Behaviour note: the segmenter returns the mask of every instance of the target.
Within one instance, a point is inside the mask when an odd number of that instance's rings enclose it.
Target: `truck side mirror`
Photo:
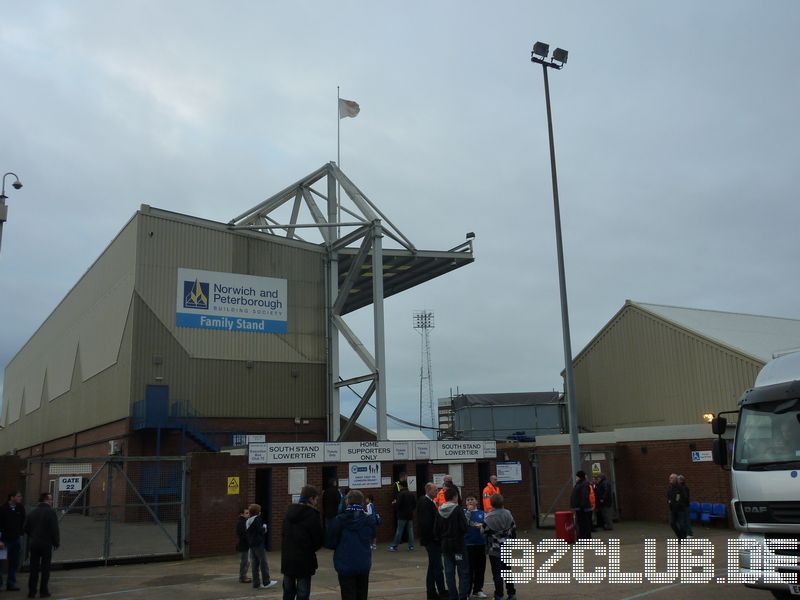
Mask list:
[[[727,419],[724,417],[714,417],[711,422],[712,428],[712,432],[716,435],[723,435],[727,428]]]
[[[712,454],[713,462],[721,467],[725,467],[728,463],[727,440],[721,438],[713,439]]]

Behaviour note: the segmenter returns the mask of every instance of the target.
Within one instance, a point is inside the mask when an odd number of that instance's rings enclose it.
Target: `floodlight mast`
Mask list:
[[[531,56],[531,61],[542,65],[543,71],[549,141],[554,209],[562,322],[562,327],[565,367],[565,383],[569,425],[571,465],[573,474],[581,469],[577,412],[574,381],[566,286],[560,212],[551,107],[548,74],[548,68],[559,70],[567,63],[568,52],[560,48],[554,50],[552,59],[548,61],[549,45],[538,41],[534,44]]]

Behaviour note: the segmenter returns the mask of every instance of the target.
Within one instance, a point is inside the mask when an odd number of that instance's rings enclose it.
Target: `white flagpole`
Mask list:
[[[340,106],[340,89],[337,85],[337,161],[337,165],[341,170],[340,151],[340,125],[341,121]],[[337,223],[341,223],[340,183],[337,180],[337,195],[336,199],[337,213]],[[341,235],[340,228],[338,225],[336,229],[338,239]]]

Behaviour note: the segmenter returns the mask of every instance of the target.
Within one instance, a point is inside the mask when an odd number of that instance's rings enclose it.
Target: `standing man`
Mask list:
[[[693,537],[693,531],[691,523],[689,507],[691,503],[690,498],[690,492],[684,475],[678,474],[677,484],[683,488],[685,503],[687,509],[683,514],[683,530],[687,537]]]
[[[302,488],[299,502],[289,506],[283,523],[281,553],[281,571],[284,575],[283,584],[283,600],[308,600],[310,596],[311,579],[318,567],[316,552],[323,544],[323,533],[319,513],[317,509],[318,493],[315,487],[307,485]]]
[[[21,540],[25,519],[25,510],[22,503],[23,497],[21,491],[14,491],[8,495],[7,503],[0,507],[0,542],[7,551],[7,574],[6,587],[7,591],[18,591],[16,575],[20,563],[21,549]],[[2,568],[0,564],[0,587],[2,587]]]
[[[28,536],[28,546],[30,554],[30,568],[28,584],[28,598],[35,598],[38,586],[40,598],[50,597],[49,587],[50,569],[53,549],[57,549],[60,544],[60,539],[58,519],[56,512],[52,508],[52,496],[48,493],[41,493],[39,500],[39,504],[28,516],[24,525],[24,531]]]
[[[364,514],[364,495],[358,490],[351,490],[347,495],[345,501],[346,505],[345,512],[337,516],[331,527],[330,543],[335,550],[333,560],[338,577],[342,600],[367,600],[372,556],[372,541],[375,536],[376,523],[374,517]]]
[[[413,514],[416,507],[416,499],[413,493],[408,490],[407,483],[403,482],[403,486],[397,496],[395,503],[395,509],[397,517],[397,527],[394,539],[388,550],[396,553],[399,544],[401,543],[404,531],[407,530],[408,550],[412,551],[414,547]]]
[[[265,548],[266,540],[266,535],[268,528],[261,516],[261,505],[254,503],[249,506],[250,517],[246,520],[246,528],[253,574],[252,579],[253,587],[257,589],[262,588],[266,589],[277,585],[277,580],[271,580],[269,572],[269,566],[267,560]]]
[[[587,539],[591,538],[592,521],[592,514],[593,510],[590,498],[591,491],[584,471],[581,470],[576,473],[576,482],[571,495],[570,502],[571,508],[575,511],[577,536],[578,539]]]
[[[502,571],[509,567],[502,559],[501,547],[509,539],[516,538],[516,526],[511,512],[504,508],[504,499],[499,493],[491,497],[493,511],[485,517],[486,550],[488,555],[495,588],[494,596],[496,600],[503,599],[503,584]],[[516,591],[513,583],[506,581],[505,585],[507,600],[516,600]]]
[[[483,510],[485,514],[489,514],[492,510],[491,501],[491,497],[496,494],[501,494],[501,491],[498,485],[498,481],[496,475],[491,475],[489,481],[484,488],[482,494],[482,500]]]
[[[678,539],[682,539],[686,538],[687,533],[685,529],[685,523],[688,519],[688,508],[689,504],[684,489],[678,482],[678,475],[673,473],[669,477],[669,484],[666,496],[670,512],[670,525]]]
[[[469,527],[466,516],[458,504],[458,491],[453,487],[445,488],[445,502],[439,507],[434,529],[441,542],[442,555],[444,562],[445,577],[449,593],[449,600],[467,600],[470,590],[470,584],[466,552],[465,537]],[[456,582],[456,571],[458,575],[458,586]]]
[[[324,488],[322,499],[322,515],[324,520],[325,534],[327,537],[329,529],[332,525],[334,520],[339,513],[339,509],[342,499],[342,495],[338,487],[336,478],[332,478],[327,483],[327,487]]]
[[[456,502],[460,505],[461,503],[461,497],[459,488],[453,483],[453,478],[450,474],[446,474],[443,478],[443,487],[438,491],[435,502],[438,509],[440,507],[446,502],[445,497],[445,491],[449,488],[454,488],[456,492],[457,496]]]
[[[597,484],[595,488],[596,506],[597,524],[598,528],[602,527],[605,530],[613,530],[612,513],[613,491],[610,483],[603,473],[597,474]]]
[[[447,597],[442,568],[442,555],[440,542],[436,537],[434,527],[437,514],[437,508],[434,500],[437,494],[437,486],[429,481],[425,486],[425,493],[417,502],[417,520],[420,537],[420,542],[426,549],[428,556],[428,563],[426,577],[427,600],[436,600]]]
[[[252,579],[248,577],[248,572],[250,564],[249,557],[250,549],[247,537],[246,525],[247,519],[250,517],[249,508],[243,508],[239,516],[236,527],[236,533],[238,541],[236,550],[240,553],[239,583],[251,583]]]

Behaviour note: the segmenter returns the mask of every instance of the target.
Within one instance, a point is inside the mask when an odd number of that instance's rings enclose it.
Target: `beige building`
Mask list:
[[[752,385],[760,368],[775,355],[800,347],[800,320],[640,303],[629,300],[577,356],[573,363],[579,423],[582,431],[605,431],[621,428],[701,424],[704,414],[734,409],[741,394]]]

